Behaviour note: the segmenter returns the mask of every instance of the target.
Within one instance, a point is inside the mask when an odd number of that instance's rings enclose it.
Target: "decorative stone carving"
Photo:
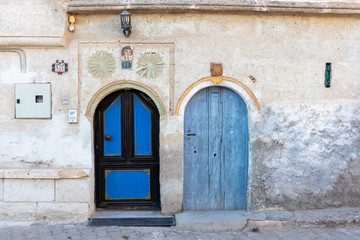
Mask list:
[[[148,79],[151,78],[155,79],[162,72],[164,63],[163,62],[162,58],[158,53],[154,52],[144,52],[139,58],[137,64],[136,71],[140,77]]]
[[[102,50],[100,51],[96,51],[90,58],[88,64],[89,72],[96,78],[104,78],[109,77],[114,73],[115,69],[115,59],[112,54]]]
[[[211,76],[222,76],[223,72],[223,70],[222,63],[217,63],[211,62],[210,66]]]

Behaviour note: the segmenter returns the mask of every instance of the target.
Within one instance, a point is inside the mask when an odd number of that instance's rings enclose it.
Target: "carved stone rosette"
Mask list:
[[[137,64],[136,71],[140,77],[148,79],[152,78],[154,79],[158,77],[162,71],[163,70],[163,66],[164,64],[161,56],[158,53],[149,51],[142,54],[141,55],[138,60]]]
[[[111,76],[115,71],[115,59],[112,54],[102,50],[100,51],[96,51],[90,58],[88,62],[88,64],[89,72],[96,78],[106,78]]]

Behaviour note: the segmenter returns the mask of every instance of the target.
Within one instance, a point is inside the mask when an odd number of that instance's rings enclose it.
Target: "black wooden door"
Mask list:
[[[143,209],[160,209],[159,184],[159,114],[155,104],[146,94],[136,90],[123,90],[112,93],[103,100],[96,109],[94,121],[95,143],[95,192],[96,206],[100,208]]]

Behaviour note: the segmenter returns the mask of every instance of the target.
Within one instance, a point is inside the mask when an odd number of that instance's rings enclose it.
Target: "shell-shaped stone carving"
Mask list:
[[[96,51],[90,58],[88,62],[88,64],[89,72],[96,78],[104,78],[109,77],[114,73],[115,69],[115,59],[112,54],[102,50],[100,51]]]
[[[158,53],[154,52],[146,51],[148,52],[143,53],[138,59],[136,70],[136,71],[140,77],[148,79],[151,78],[155,79],[162,72],[164,63],[163,62],[162,58]]]

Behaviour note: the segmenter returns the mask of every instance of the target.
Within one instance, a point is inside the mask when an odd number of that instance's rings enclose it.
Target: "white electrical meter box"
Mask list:
[[[44,84],[15,84],[15,118],[51,118],[51,83],[46,83]]]

